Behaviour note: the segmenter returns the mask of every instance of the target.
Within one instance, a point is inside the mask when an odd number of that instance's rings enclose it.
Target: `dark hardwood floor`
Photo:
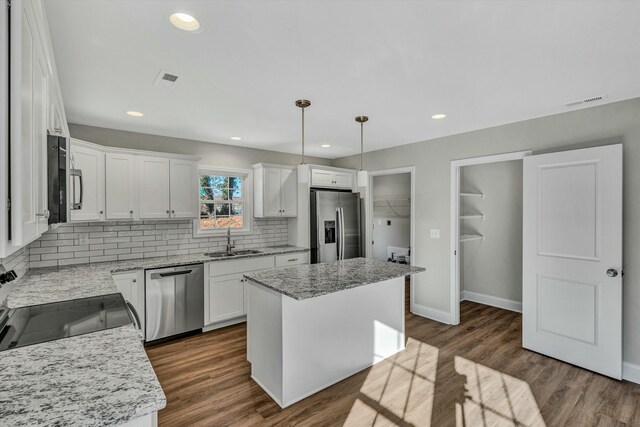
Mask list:
[[[609,426],[640,425],[640,386],[626,382],[619,382],[521,348],[521,316],[516,313],[464,301],[461,306],[461,325],[452,327],[409,314],[406,321],[407,345],[403,352],[283,410],[278,407],[249,377],[250,367],[245,358],[245,325],[241,324],[151,347],[147,352],[168,399],[167,407],[159,415],[160,426],[227,426],[284,426],[293,425],[316,426],[503,426]]]

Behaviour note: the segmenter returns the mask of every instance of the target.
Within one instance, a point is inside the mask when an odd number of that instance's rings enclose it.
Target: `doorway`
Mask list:
[[[395,169],[370,172],[367,196],[366,233],[366,256],[377,260],[407,264],[411,265],[414,253],[415,242],[414,238],[415,222],[415,167],[408,167]],[[413,312],[414,300],[413,277],[407,277],[408,285],[406,298],[408,302],[409,310]]]

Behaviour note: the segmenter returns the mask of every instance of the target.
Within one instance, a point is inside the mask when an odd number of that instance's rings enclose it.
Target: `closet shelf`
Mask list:
[[[463,234],[461,235],[460,236],[460,242],[465,242],[477,240],[484,240],[484,236],[483,235],[475,234]]]
[[[484,193],[475,193],[461,192],[460,195],[460,197],[477,197],[482,199],[486,198],[485,197]]]
[[[484,214],[474,213],[464,213],[460,215],[460,219],[484,219]]]

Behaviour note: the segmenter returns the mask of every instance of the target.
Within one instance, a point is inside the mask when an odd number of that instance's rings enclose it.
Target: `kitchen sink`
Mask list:
[[[249,249],[245,250],[241,250],[230,252],[217,252],[205,253],[204,255],[209,257],[216,258],[224,258],[244,255],[257,254],[261,253],[264,251],[253,249]]]

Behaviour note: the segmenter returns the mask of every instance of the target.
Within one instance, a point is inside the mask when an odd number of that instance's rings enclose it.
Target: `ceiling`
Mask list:
[[[68,120],[73,123],[293,153],[300,153],[300,111],[293,102],[302,97],[313,103],[305,112],[307,154],[331,158],[359,153],[359,127],[353,117],[364,114],[371,118],[365,125],[365,152],[640,96],[640,1],[336,1],[58,0],[45,2]],[[200,21],[203,31],[191,34],[171,26],[168,16],[175,12],[188,12]],[[152,84],[161,69],[180,76],[172,88]],[[570,108],[566,103],[606,94],[605,100]],[[145,117],[135,118],[124,114],[130,110],[142,111]],[[436,113],[448,114],[443,120],[430,119]],[[231,141],[230,136],[241,136],[243,141]]]

